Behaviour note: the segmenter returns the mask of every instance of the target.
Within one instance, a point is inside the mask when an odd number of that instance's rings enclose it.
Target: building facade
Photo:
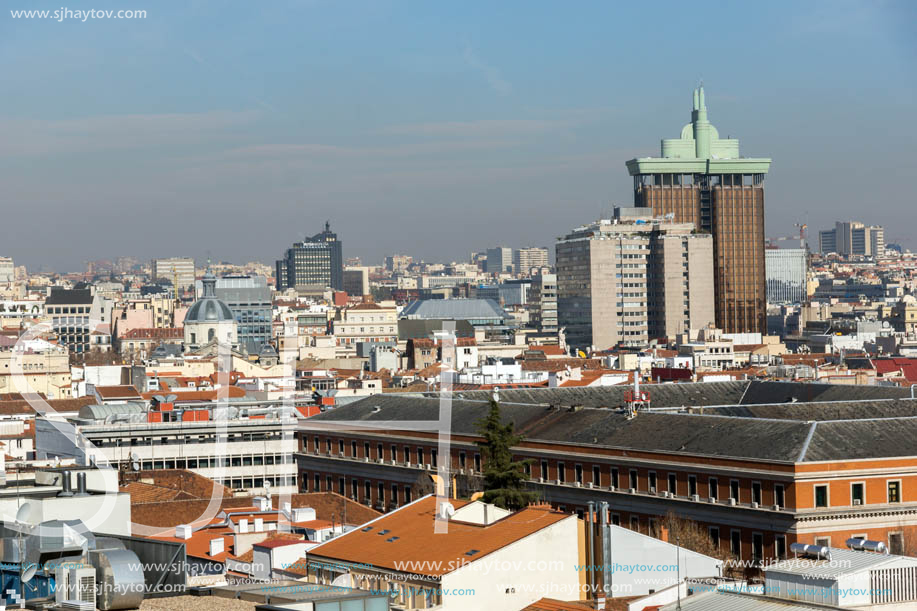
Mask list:
[[[656,537],[669,512],[700,524],[716,547],[742,560],[760,561],[788,557],[790,544],[841,545],[851,536],[886,541],[892,553],[914,553],[913,540],[917,533],[917,456],[908,438],[917,426],[911,399],[849,399],[852,387],[753,382],[655,385],[643,387],[656,407],[671,407],[672,411],[641,412],[633,419],[605,406],[623,405],[628,388],[606,387],[589,396],[564,397],[562,389],[540,391],[537,398],[525,398],[526,391],[501,390],[501,409],[526,439],[513,450],[513,460],[530,460],[525,470],[531,490],[561,511],[585,513],[589,502],[608,502],[608,522]],[[440,459],[436,432],[392,428],[395,419],[413,420],[426,412],[435,420],[439,398],[378,395],[302,421],[299,432],[299,486],[302,491],[335,490],[339,486],[363,503],[390,510],[404,503],[408,488],[435,471]],[[476,423],[488,410],[487,392],[476,391],[453,401],[450,453],[443,465],[455,476],[460,495],[473,493],[484,469]],[[840,398],[809,403],[782,403],[807,392]],[[383,430],[371,431],[372,418],[386,423]],[[349,421],[361,421],[361,431],[345,427]]]
[[[53,287],[45,302],[45,320],[52,325],[52,332],[57,335],[61,343],[67,347],[69,351],[79,354],[89,352],[91,345],[91,334],[97,324],[110,324],[111,320],[103,321],[102,303],[100,299],[94,295],[91,288],[67,289]]]
[[[574,348],[603,350],[618,345],[642,347],[652,338],[673,336],[693,328],[701,328],[713,321],[713,247],[711,235],[694,233],[692,224],[656,219],[637,208],[617,208],[615,219],[601,221],[578,228],[558,241],[556,255],[557,299],[557,326],[566,330],[567,343]]]
[[[794,249],[768,249],[765,254],[767,287],[767,300],[769,304],[800,304],[805,302],[807,297],[807,250],[799,248]]]
[[[657,216],[671,215],[676,222],[693,224],[698,231],[709,232],[713,237],[715,270],[714,282],[716,325],[728,332],[766,332],[766,306],[764,210],[764,178],[769,169],[771,159],[739,157],[739,140],[720,138],[716,128],[708,121],[703,87],[694,91],[692,121],[683,128],[680,138],[662,140],[661,158],[637,158],[627,162],[627,168],[634,180],[635,206],[652,208]]]
[[[513,262],[516,272],[528,274],[531,269],[547,267],[549,264],[549,254],[547,248],[539,247],[518,248],[513,251]]]
[[[834,229],[819,232],[820,250],[823,254],[834,253],[844,256],[871,256],[880,257],[884,255],[885,245],[884,228],[880,226],[867,226],[859,222],[845,221],[836,223]]]
[[[195,263],[193,258],[185,257],[175,257],[171,258],[152,259],[151,263],[151,278],[154,282],[157,279],[168,279],[170,283],[178,282],[178,288],[185,289],[192,287],[195,281]]]
[[[357,305],[342,309],[337,315],[332,324],[333,334],[337,345],[349,347],[355,350],[358,343],[378,343],[397,342],[398,336],[398,317],[397,308],[393,305],[378,304],[367,300]]]
[[[234,315],[237,325],[237,336],[239,348],[251,354],[257,354],[270,342],[272,335],[272,292],[264,276],[252,275],[232,275],[217,278],[214,289],[215,296],[226,304]],[[203,294],[203,283],[199,283],[198,294]]]
[[[0,284],[9,284],[15,281],[15,268],[13,259],[9,257],[0,257]]]
[[[347,267],[343,273],[343,290],[352,298],[359,298],[370,294],[369,281],[369,268],[363,267]]]
[[[234,314],[227,304],[217,298],[215,292],[216,278],[208,271],[202,281],[203,289],[202,296],[189,309],[184,319],[183,330],[184,343],[183,350],[192,351],[212,343],[224,344],[234,349],[238,349],[238,338],[237,325]]]
[[[556,333],[558,329],[557,308],[557,278],[555,274],[539,274],[533,276],[528,298],[531,314],[530,322],[534,328],[543,333]]]
[[[485,266],[485,270],[487,274],[513,273],[513,249],[506,247],[495,247],[487,250],[487,254]]]
[[[330,223],[326,222],[324,231],[293,245],[285,254],[283,258],[276,262],[275,271],[276,289],[282,290],[300,287],[317,287],[344,290],[342,244],[337,235],[330,230]]]

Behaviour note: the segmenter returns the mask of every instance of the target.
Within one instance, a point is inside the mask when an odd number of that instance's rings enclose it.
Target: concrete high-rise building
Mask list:
[[[559,240],[556,246],[557,326],[566,330],[566,343],[576,348],[606,349],[618,345],[642,347],[652,338],[672,337],[677,334],[709,325],[714,319],[713,268],[713,238],[708,234],[695,232],[693,224],[655,218],[647,211],[636,208],[617,208],[615,219],[599,221],[579,228]]]
[[[330,229],[330,223],[326,222],[324,231],[293,245],[286,252],[283,258],[276,261],[275,278],[277,290],[301,287],[329,287],[336,290],[343,290],[343,268],[342,243]]]
[[[819,232],[820,250],[823,254],[834,253],[844,256],[884,256],[885,247],[884,228],[880,226],[867,226],[860,222],[851,221],[835,222],[835,229]]]
[[[517,273],[528,273],[533,268],[540,268],[547,267],[549,260],[548,249],[540,247],[527,247],[513,250],[513,264]]]
[[[487,250],[487,254],[485,271],[490,274],[501,273],[513,273],[513,249],[505,247],[495,247]]]
[[[161,278],[167,279],[173,283],[177,280],[179,289],[186,289],[194,286],[195,282],[195,263],[193,258],[183,257],[174,257],[170,258],[153,259],[151,262],[151,271],[152,281]]]
[[[807,264],[807,250],[800,248],[789,248],[787,249],[768,249],[765,256],[766,264],[767,298],[769,304],[800,304],[806,302]]]
[[[836,231],[832,229],[832,230],[819,231],[819,251],[824,254],[837,252]]]
[[[0,284],[8,284],[15,281],[15,267],[13,259],[9,257],[0,257]]]
[[[532,277],[532,283],[528,292],[528,302],[531,309],[530,316],[531,326],[543,333],[556,333],[558,329],[557,312],[557,278],[555,274],[538,274]]]
[[[628,171],[633,176],[635,206],[651,208],[656,216],[670,215],[676,223],[692,223],[698,231],[712,234],[715,262],[713,278],[717,326],[727,332],[766,332],[766,307],[764,209],[764,179],[771,163],[770,158],[740,158],[738,139],[721,139],[716,129],[708,120],[703,87],[694,90],[692,120],[682,130],[680,138],[662,140],[660,158],[636,158],[627,162]]]

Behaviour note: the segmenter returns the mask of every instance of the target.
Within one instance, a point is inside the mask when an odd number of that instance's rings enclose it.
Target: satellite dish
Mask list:
[[[129,456],[131,461],[139,461],[140,459],[139,455],[135,452],[131,452]]]
[[[178,398],[176,394],[170,394],[165,397],[167,403],[173,402]]]
[[[16,523],[29,523],[31,517],[32,507],[30,503],[26,502],[18,509],[16,516]]]
[[[154,395],[153,398],[154,399],[159,403],[165,403],[166,401],[165,397],[162,395]]]
[[[27,582],[33,579],[37,572],[38,568],[38,564],[32,564],[27,568],[26,568],[22,575],[21,579],[23,582]]]

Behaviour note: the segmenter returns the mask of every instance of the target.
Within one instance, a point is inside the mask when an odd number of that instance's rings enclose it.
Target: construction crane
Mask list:
[[[806,247],[806,240],[807,224],[796,223],[795,226],[800,229],[798,235],[775,237],[771,237],[767,238],[767,248],[778,248],[778,242],[799,240],[800,248],[805,249]]]

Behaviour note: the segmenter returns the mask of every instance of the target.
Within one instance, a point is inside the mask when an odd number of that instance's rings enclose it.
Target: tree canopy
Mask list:
[[[508,510],[517,510],[525,507],[537,497],[536,493],[526,489],[526,477],[522,469],[530,460],[513,460],[512,447],[520,443],[524,437],[515,433],[515,427],[512,421],[503,424],[499,404],[492,398],[488,415],[477,422],[478,430],[484,440],[476,442],[481,451],[483,460],[484,501]]]

